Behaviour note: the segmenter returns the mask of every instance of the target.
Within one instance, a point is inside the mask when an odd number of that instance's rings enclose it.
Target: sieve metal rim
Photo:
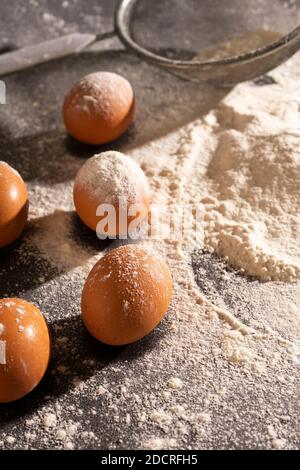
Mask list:
[[[271,43],[263,47],[241,54],[227,57],[227,58],[216,60],[212,59],[204,61],[198,60],[180,60],[168,58],[154,53],[138,44],[132,37],[130,30],[135,5],[140,0],[120,0],[115,13],[115,29],[121,42],[130,50],[145,60],[159,66],[167,68],[180,69],[182,70],[191,68],[194,69],[204,69],[208,67],[214,66],[218,67],[228,65],[241,64],[267,55],[287,46],[288,43],[295,42],[299,42],[300,47],[300,25],[278,40]]]

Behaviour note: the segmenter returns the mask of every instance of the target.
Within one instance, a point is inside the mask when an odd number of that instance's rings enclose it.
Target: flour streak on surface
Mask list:
[[[145,88],[146,77],[152,77],[147,66],[134,63],[135,84],[138,98],[158,107],[141,122],[146,110],[141,110],[138,130],[132,147],[121,147],[144,169],[150,185],[154,204],[174,210],[179,221],[181,204],[197,204],[202,215],[202,229],[197,233],[191,228],[183,239],[160,239],[140,242],[165,256],[172,272],[174,283],[174,296],[171,307],[163,323],[149,336],[110,361],[105,361],[100,344],[92,351],[82,329],[80,317],[80,294],[88,271],[104,252],[117,245],[101,245],[76,222],[72,200],[73,177],[84,161],[74,157],[61,159],[67,165],[68,178],[50,184],[32,179],[29,185],[31,206],[29,227],[19,248],[18,266],[28,268],[28,259],[44,266],[45,260],[58,271],[37,282],[25,295],[38,304],[49,320],[55,337],[55,360],[45,387],[52,383],[47,393],[40,389],[39,401],[32,397],[34,405],[17,423],[11,419],[0,436],[0,447],[7,448],[132,448],[299,448],[298,413],[298,366],[299,310],[297,298],[297,272],[286,269],[297,264],[296,239],[292,226],[297,195],[293,193],[290,174],[295,175],[296,151],[293,139],[297,139],[298,80],[285,77],[288,65],[272,75],[278,83],[260,89],[251,84],[240,85],[210,113],[201,111],[201,91],[197,96],[197,112],[171,130],[169,125],[183,110],[192,106],[192,92],[174,82],[176,98],[168,108],[163,101],[170,87],[170,77],[164,79],[158,96]],[[289,282],[268,281],[260,264],[250,263],[241,246],[240,256],[233,256],[236,243],[214,244],[224,238],[228,241],[243,236],[244,232],[231,233],[232,220],[234,227],[246,226],[251,234],[250,252],[273,256],[267,276]],[[256,174],[257,154],[254,142],[263,143],[259,163],[267,164],[268,173],[278,180],[277,170],[283,171],[280,180],[283,191],[277,190],[277,184],[266,188]],[[280,218],[267,209],[272,196],[277,206],[285,209]],[[244,300],[243,307],[229,305],[225,294]],[[160,72],[154,70],[153,85],[160,86]],[[154,140],[158,126],[166,126],[167,130]],[[139,144],[144,128],[151,140]],[[245,275],[258,266],[253,282]],[[246,218],[254,216],[256,225],[252,228]],[[251,94],[254,110],[244,97]],[[229,271],[230,264],[240,269],[238,273]],[[281,157],[276,163],[271,155],[277,156],[277,147]],[[209,268],[213,271],[212,281],[208,279]],[[272,231],[263,230],[267,222]],[[254,181],[259,191],[252,192]],[[214,97],[218,91],[209,90]],[[273,133],[277,141],[273,147]],[[205,255],[209,266],[204,266]],[[161,122],[156,119],[160,111]],[[213,299],[213,286],[217,293]]]

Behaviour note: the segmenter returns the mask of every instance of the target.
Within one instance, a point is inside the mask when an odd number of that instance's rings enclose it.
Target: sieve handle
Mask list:
[[[40,64],[68,56],[75,53],[78,53],[97,40],[104,39],[111,33],[105,33],[102,35],[97,36],[93,34],[72,33],[55,39],[48,40],[37,45],[30,46],[0,55],[0,76],[23,70],[34,66]]]

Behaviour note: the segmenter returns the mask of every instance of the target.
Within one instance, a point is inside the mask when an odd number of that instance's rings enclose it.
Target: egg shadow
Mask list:
[[[118,151],[122,152],[125,147],[129,147],[129,143],[130,143],[132,139],[132,135],[135,131],[136,124],[135,126],[134,122],[125,133],[117,139],[111,142],[106,144],[96,145],[89,145],[78,141],[70,135],[66,135],[65,141],[65,145],[67,153],[81,159],[85,159],[89,158],[95,154],[108,151]]]
[[[205,114],[229,93],[230,88],[218,88],[206,83],[196,83],[182,79],[150,64],[143,61],[125,50],[100,50],[83,51],[79,56],[64,58],[64,66],[68,71],[65,77],[66,87],[65,93],[72,84],[86,74],[97,71],[106,70],[121,74],[128,79],[133,86],[136,100],[135,122],[123,136],[111,143],[95,147],[89,146],[91,150],[96,149],[103,151],[107,149],[122,150],[135,148],[160,138],[191,122]],[[45,64],[40,67],[41,73],[48,68],[57,66],[57,62],[53,64]],[[59,107],[63,98],[64,92],[60,100]],[[84,155],[84,148],[81,147]]]
[[[22,297],[30,299],[32,292],[47,283],[85,264],[94,256],[100,253],[123,245],[139,243],[139,240],[123,239],[108,239],[102,240],[98,238],[95,232],[85,225],[74,210],[57,210],[45,216],[35,218],[28,223],[21,237],[9,246],[0,250],[1,263],[0,276],[0,297]],[[52,232],[52,239],[49,237]]]
[[[2,158],[15,167],[21,173],[25,180],[49,184],[55,184],[73,180],[84,159],[99,151],[113,149],[125,152],[160,138],[200,117],[211,109],[227,94],[228,90],[214,88],[208,85],[197,85],[183,81],[149,64],[144,63],[124,50],[87,52],[74,57],[42,65],[34,69],[7,77],[7,89],[18,90],[17,96],[11,96],[0,119],[0,143]],[[18,418],[25,418],[38,408],[55,398],[73,391],[79,379],[85,381],[111,364],[129,362],[134,366],[135,361],[158,346],[168,332],[168,319],[164,320],[150,335],[133,345],[118,348],[106,346],[93,339],[86,331],[79,316],[72,315],[61,319],[52,319],[49,326],[51,332],[53,347],[52,357],[48,372],[39,386],[23,399],[0,407],[0,425],[16,422]],[[68,137],[63,127],[61,116],[61,107],[65,93],[82,76],[97,70],[109,70],[121,74],[129,79],[134,86],[137,104],[135,124],[119,140],[104,146],[85,146]],[[0,294],[19,296],[22,291],[30,298],[31,291],[67,271],[56,269],[40,255],[38,248],[25,255],[25,238],[1,254]],[[24,237],[39,226],[55,225],[63,216],[72,222],[72,237],[79,246],[91,247],[91,253],[109,248],[112,242],[99,242],[71,211],[56,212],[30,223]],[[19,127],[10,117],[23,115],[27,122]],[[116,240],[112,246],[125,243]],[[84,390],[79,400],[84,400]]]
[[[50,214],[30,221],[22,236],[14,244],[0,250],[1,261],[0,278],[0,297],[30,297],[31,292],[35,289],[70,271],[88,261],[93,256],[109,248],[114,240],[99,240],[94,231],[90,230],[79,218],[75,211],[58,210]],[[53,230],[53,239],[50,252],[46,254],[46,249],[50,250],[48,242],[45,242],[45,236],[49,237],[48,232],[59,226],[64,226],[67,233],[63,232],[58,236]],[[64,265],[64,245],[68,258]],[[73,256],[70,256],[70,249],[73,249]],[[59,260],[59,267],[55,266]]]
[[[77,242],[81,247],[91,250],[96,254],[102,251],[106,251],[117,240],[111,239],[102,240],[97,237],[96,233],[84,224],[75,211],[71,211],[66,213],[70,220],[72,225],[71,228],[71,238]]]
[[[64,59],[51,62],[5,77],[7,89],[18,89],[18,95],[9,94],[9,99],[0,116],[0,145],[2,158],[21,172],[22,176],[28,181],[36,180],[50,184],[73,180],[83,161],[96,153],[108,150],[129,151],[166,135],[196,120],[214,108],[232,89],[216,87],[209,84],[188,82],[152,65],[142,61],[124,50],[90,50]],[[61,110],[64,96],[73,84],[83,76],[98,70],[106,70],[119,73],[127,78],[133,85],[136,98],[136,115],[135,120],[126,133],[118,139],[105,145],[86,145],[69,136],[64,128]],[[253,81],[258,85],[272,85],[275,81],[268,75]],[[19,128],[10,118],[17,113],[24,116],[25,123]]]
[[[67,318],[52,321],[49,326],[52,343],[52,353],[48,370],[42,381],[30,394],[15,402],[0,405],[0,426],[21,419],[26,419],[37,409],[63,395],[72,393],[78,386],[82,387],[81,396],[76,391],[76,400],[83,403],[85,399],[84,385],[85,381],[99,373],[102,369],[109,368],[109,365],[120,366],[123,362],[132,363],[149,351],[158,347],[158,342],[162,341],[168,330],[168,322],[164,320],[154,331],[140,341],[128,346],[109,346],[99,342],[90,335],[84,326],[80,316],[72,316]],[[102,381],[99,377],[99,387]]]
[[[0,298],[7,297],[21,297],[26,292],[36,288],[42,284],[51,280],[60,274],[53,266],[40,256],[38,250],[33,247],[29,250],[25,240],[28,230],[24,230],[26,231],[20,239],[8,247],[0,249],[1,264],[0,275]]]
[[[98,49],[99,50],[84,51],[77,57],[70,57],[65,60],[68,65],[69,75],[75,75],[77,81],[86,73],[104,70],[108,70],[122,75],[128,79],[134,88],[136,103],[135,124],[129,128],[128,132],[124,134],[124,139],[116,140],[128,147],[146,144],[151,141],[166,135],[204,115],[229,93],[232,88],[223,88],[214,86],[207,83],[196,83],[183,79],[144,61],[125,50],[121,49],[111,51]]]
[[[0,122],[0,137],[1,159],[5,161],[18,171],[26,182],[33,181],[42,182],[50,185],[72,180],[75,178],[77,172],[82,165],[82,161],[75,157],[66,145],[67,138],[64,130],[57,130],[37,132],[31,135],[16,137]],[[86,158],[90,156],[87,151]]]
[[[206,84],[196,84],[181,80],[149,64],[143,62],[123,50],[99,50],[86,52],[76,56],[66,58],[62,61],[55,61],[5,77],[7,90],[18,89],[18,94],[9,93],[7,102],[0,117],[0,146],[3,159],[20,171],[26,181],[38,181],[50,184],[73,180],[82,163],[82,159],[88,158],[96,153],[110,149],[124,151],[130,150],[159,138],[185,125],[206,113],[212,108],[227,94],[229,90],[219,89]],[[136,97],[136,115],[135,122],[122,137],[111,143],[99,146],[81,144],[69,136],[64,128],[61,110],[64,97],[69,88],[81,77],[96,70],[107,70],[119,73],[128,78],[133,85]],[[10,117],[16,114],[23,117],[20,124],[14,122]]]
[[[58,319],[52,318],[50,313],[50,319],[48,323],[52,341],[52,353],[48,371],[38,387],[22,399],[12,403],[0,405],[0,424],[10,423],[19,418],[25,418],[38,408],[46,404],[47,400],[52,400],[73,390],[79,380],[83,383],[111,363],[133,362],[150,350],[157,347],[157,343],[162,340],[167,333],[168,321],[164,320],[155,330],[146,337],[132,345],[116,347],[105,345],[94,339],[85,328],[79,315],[74,315]],[[29,249],[25,239],[42,229],[45,233],[49,227],[64,224],[69,226],[71,239],[79,246],[89,249],[96,253],[114,247],[129,243],[129,240],[112,240],[102,241],[97,238],[92,230],[85,226],[74,211],[64,211],[60,210],[46,216],[35,219],[29,225],[22,238],[10,247],[1,252],[0,291],[0,296],[22,297],[30,301],[36,295],[38,299],[41,294],[33,292],[40,286],[69,271],[56,269],[39,254],[39,247]],[[64,309],[64,302],[58,298],[57,303]],[[78,266],[74,252],[74,267]],[[60,243],[57,243],[57,249],[60,250]],[[61,242],[66,242],[66,238],[62,238]],[[58,295],[63,296],[62,292]]]

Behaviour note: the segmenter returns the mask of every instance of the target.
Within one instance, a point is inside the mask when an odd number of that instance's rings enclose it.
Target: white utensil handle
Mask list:
[[[92,34],[74,33],[54,39],[46,41],[37,45],[30,46],[11,52],[0,55],[0,76],[23,70],[30,67],[79,52],[96,40],[96,36]]]

